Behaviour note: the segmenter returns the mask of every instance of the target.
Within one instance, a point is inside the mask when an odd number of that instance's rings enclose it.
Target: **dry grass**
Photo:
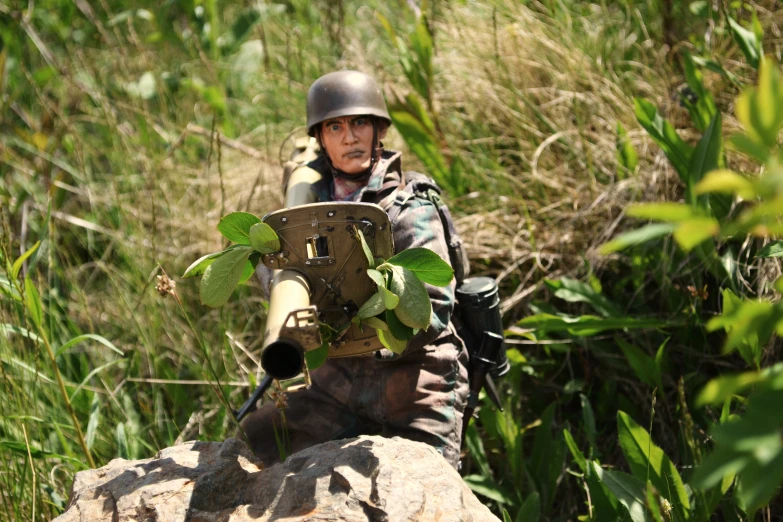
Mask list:
[[[92,370],[112,361],[117,364],[88,378],[76,405],[86,425],[93,399],[100,405],[102,418],[93,451],[100,462],[117,456],[116,425],[136,423],[141,456],[189,436],[220,438],[231,432],[227,414],[208,385],[200,337],[220,374],[230,383],[248,383],[259,375],[255,355],[265,314],[260,289],[252,284],[220,311],[198,306],[197,280],[178,281],[178,289],[197,328],[194,333],[172,301],[155,293],[155,277],[162,268],[175,278],[196,258],[223,246],[215,226],[224,213],[241,209],[260,215],[280,207],[278,147],[290,130],[302,123],[304,94],[309,83],[322,72],[347,66],[366,70],[399,87],[403,83],[394,54],[369,8],[361,7],[354,16],[362,28],[339,34],[345,49],[338,57],[322,57],[331,44],[327,36],[291,30],[292,20],[265,25],[272,66],[261,64],[239,80],[232,59],[212,60],[193,38],[188,48],[175,50],[146,43],[140,28],[131,22],[100,28],[101,47],[83,48],[70,42],[58,57],[62,83],[42,86],[30,79],[35,103],[17,110],[13,124],[49,136],[49,148],[33,153],[10,142],[23,134],[11,126],[0,128],[1,175],[11,189],[4,212],[3,243],[12,247],[14,257],[34,240],[47,236],[45,217],[51,188],[56,200],[51,227],[51,266],[40,265],[35,282],[45,297],[54,341],[61,343],[80,332],[101,333],[128,354],[122,360],[91,345],[81,346],[62,363],[75,385]],[[436,45],[435,105],[446,137],[445,152],[464,161],[470,193],[450,201],[476,273],[492,275],[501,282],[506,320],[518,318],[544,278],[580,272],[586,259],[598,271],[607,261],[595,249],[625,227],[622,210],[633,201],[678,200],[679,183],[664,156],[635,124],[632,97],[648,98],[681,129],[688,118],[674,96],[682,81],[670,67],[667,52],[633,24],[645,23],[610,5],[579,16],[552,17],[544,3],[507,1],[443,8],[433,23]],[[5,394],[13,399],[0,408],[3,437],[22,441],[27,434],[35,447],[68,453],[68,439],[54,436],[53,426],[69,423],[47,381],[39,381],[34,402],[28,397],[30,372],[3,362]],[[217,136],[211,133],[213,109],[194,87],[168,92],[160,80],[154,101],[128,97],[123,87],[146,72],[178,74],[230,89],[226,113],[217,117]],[[640,158],[636,173],[626,179],[617,179],[616,123],[623,123]],[[0,338],[0,350],[47,374],[31,341]],[[50,481],[44,459],[34,467],[38,483],[51,483],[63,497],[75,467],[61,466]],[[771,32],[770,45],[779,47],[781,14],[767,1],[761,15]],[[719,92],[718,103],[729,110],[733,97],[721,77],[707,76],[708,85]],[[2,482],[9,485],[22,475],[27,457],[18,457]],[[0,323],[17,321],[16,309],[2,302]],[[19,513],[29,513],[30,493],[19,491]],[[402,138],[392,131],[386,146],[405,150]],[[247,389],[233,385],[229,393],[238,406]],[[39,414],[46,422],[23,424],[20,414]],[[780,274],[765,268],[751,286]],[[233,142],[220,124],[233,117]],[[26,208],[28,221],[7,211]],[[422,168],[408,152],[407,168]],[[683,137],[693,142],[697,134],[683,130]],[[729,48],[725,41],[718,41],[716,53]],[[741,158],[729,157],[733,165],[742,165]],[[727,132],[738,125],[727,118]]]

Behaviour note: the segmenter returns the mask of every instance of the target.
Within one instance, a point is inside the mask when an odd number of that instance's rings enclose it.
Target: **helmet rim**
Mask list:
[[[307,127],[309,136],[314,136],[317,125],[329,119],[351,116],[368,115],[383,119],[389,126],[392,122],[381,90],[374,78],[359,71],[345,70],[328,73],[320,77],[313,83],[308,91],[307,102]]]

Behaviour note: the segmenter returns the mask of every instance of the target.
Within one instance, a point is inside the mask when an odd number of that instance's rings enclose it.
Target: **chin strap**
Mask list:
[[[325,154],[326,163],[333,177],[344,179],[356,182],[361,182],[369,179],[375,167],[379,160],[379,151],[383,148],[378,139],[378,124],[375,118],[372,118],[373,134],[371,157],[370,165],[362,172],[355,174],[350,174],[338,169],[334,166],[330,157],[322,141],[320,128],[316,128],[316,137],[319,143],[321,149]],[[379,147],[374,146],[378,143]]]

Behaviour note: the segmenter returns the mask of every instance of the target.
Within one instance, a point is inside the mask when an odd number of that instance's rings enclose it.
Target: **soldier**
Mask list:
[[[426,443],[437,449],[454,468],[458,466],[463,413],[468,392],[467,352],[451,321],[455,300],[455,285],[453,281],[449,287],[426,286],[434,308],[430,327],[413,338],[400,356],[384,349],[369,356],[329,359],[320,367],[311,372],[312,387],[288,394],[287,406],[282,414],[271,402],[248,416],[241,424],[255,452],[268,466],[280,460],[276,440],[286,434],[291,453],[322,442],[368,434],[395,436]],[[309,135],[317,139],[322,152],[308,166],[321,174],[323,178],[311,187],[319,201],[350,201],[376,203],[387,209],[393,206],[398,189],[404,184],[400,152],[384,151],[382,141],[391,122],[380,88],[372,77],[358,71],[340,71],[324,75],[311,85],[307,100],[307,125]],[[412,197],[393,213],[392,227],[395,251],[421,246],[432,250],[448,261],[450,257],[442,222],[436,207],[429,199]]]

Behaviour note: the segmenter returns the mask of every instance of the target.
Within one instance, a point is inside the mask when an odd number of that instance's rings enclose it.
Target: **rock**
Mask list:
[[[499,521],[476,498],[453,468],[430,446],[402,438],[363,437],[330,442],[309,448],[291,456],[282,463],[265,470],[242,440],[229,439],[224,442],[190,442],[162,450],[155,458],[135,461],[116,459],[99,469],[76,473],[69,509],[54,522],[95,522],[156,521],[225,522],[289,520],[300,521],[394,522],[399,521]]]

